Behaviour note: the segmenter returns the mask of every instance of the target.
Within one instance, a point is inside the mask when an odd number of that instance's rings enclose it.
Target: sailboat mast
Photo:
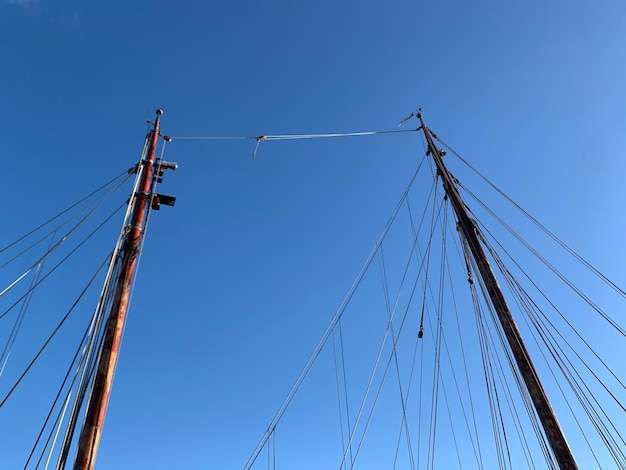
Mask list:
[[[156,111],[156,118],[148,137],[149,144],[146,157],[137,168],[139,183],[136,187],[137,191],[130,200],[133,205],[131,219],[121,250],[121,268],[116,281],[114,298],[105,329],[102,350],[97,366],[93,387],[86,407],[85,418],[78,442],[78,447],[74,470],[93,470],[111,389],[125,322],[132,282],[142,238],[147,206],[150,201],[150,193],[153,177],[156,147],[159,134],[160,118],[163,113],[160,109]]]
[[[442,155],[434,143],[429,129],[425,125],[419,111],[416,115],[419,120],[427,141],[428,149],[434,160],[446,193],[456,214],[461,232],[467,242],[478,267],[479,272],[485,283],[488,293],[523,379],[554,455],[561,470],[574,470],[578,468],[560,425],[543,387],[502,291],[495,277],[479,239],[476,224],[469,216],[465,206],[442,159]]]

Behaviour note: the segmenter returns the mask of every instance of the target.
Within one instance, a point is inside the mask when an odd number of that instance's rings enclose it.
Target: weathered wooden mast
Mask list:
[[[148,213],[148,203],[158,210],[158,195],[152,193],[153,183],[160,176],[155,174],[155,169],[160,171],[165,162],[160,162],[155,166],[155,156],[161,116],[164,112],[159,109],[156,113],[156,118],[148,135],[148,148],[145,156],[137,167],[136,191],[131,197],[130,205],[132,203],[130,222],[126,228],[120,251],[121,267],[115,283],[113,302],[106,323],[101,353],[97,365],[92,389],[86,407],[85,416],[78,443],[77,453],[73,470],[93,470],[111,389],[120,346],[133,278],[144,233],[145,220]],[[166,204],[173,205],[174,198],[162,197],[167,199]],[[166,164],[168,168],[175,168],[175,164]]]
[[[474,222],[469,216],[465,206],[443,161],[441,152],[435,145],[430,131],[424,124],[421,112],[417,112],[416,117],[420,120],[421,126],[427,141],[428,149],[436,164],[438,175],[441,179],[446,193],[449,198],[456,215],[461,234],[465,239],[476,262],[479,272],[483,279],[489,295],[516,362],[553,453],[561,470],[574,470],[578,468],[568,444],[536,371],[508,305],[488,261],[479,239],[477,228]]]

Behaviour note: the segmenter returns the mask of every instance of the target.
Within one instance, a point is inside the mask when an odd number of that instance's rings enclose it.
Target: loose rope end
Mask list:
[[[253,153],[252,155],[252,159],[255,159],[261,141],[267,140],[267,137],[262,135],[263,136],[260,136],[256,137],[256,142],[257,142]]]

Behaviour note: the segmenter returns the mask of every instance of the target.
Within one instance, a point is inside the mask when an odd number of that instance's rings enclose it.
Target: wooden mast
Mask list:
[[[132,210],[131,221],[121,248],[121,268],[116,281],[114,300],[106,324],[101,355],[98,362],[93,387],[86,407],[85,418],[79,438],[74,470],[93,470],[109,398],[126,316],[133,277],[142,240],[144,223],[151,197],[150,193],[152,184],[156,149],[161,115],[163,111],[159,109],[156,113],[156,118],[148,137],[149,144],[145,159],[141,161],[137,169],[139,182],[136,193],[131,197]]]
[[[475,260],[480,274],[483,279],[490,298],[508,342],[533,404],[551,448],[561,470],[574,470],[578,468],[568,444],[536,371],[508,305],[488,261],[479,239],[478,230],[473,220],[469,216],[465,206],[442,159],[442,154],[433,141],[430,130],[424,125],[421,112],[417,112],[416,116],[419,120],[427,141],[428,151],[432,156],[436,164],[438,175],[441,179],[446,193],[456,214],[461,234],[465,239]]]

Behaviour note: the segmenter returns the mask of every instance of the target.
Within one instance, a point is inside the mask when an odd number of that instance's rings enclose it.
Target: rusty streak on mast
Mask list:
[[[163,111],[159,109],[156,113],[156,118],[149,136],[149,145],[146,158],[141,162],[137,169],[140,180],[136,193],[132,196],[133,210],[130,224],[121,249],[121,267],[116,283],[114,300],[108,318],[105,330],[101,356],[98,363],[92,391],[87,405],[84,424],[81,430],[74,470],[92,470],[94,467],[106,411],[109,399],[126,316],[132,281],[140,248],[147,205],[149,201],[160,121]]]
[[[524,343],[521,335],[480,242],[475,222],[471,219],[451,177],[442,159],[442,155],[434,143],[430,131],[424,124],[421,113],[418,111],[415,116],[419,119],[427,141],[428,149],[436,164],[438,174],[441,178],[445,191],[450,200],[457,217],[459,226],[476,262],[480,274],[484,281],[490,298],[515,359],[519,371],[523,379],[550,446],[561,470],[576,470],[578,467],[561,428]]]

